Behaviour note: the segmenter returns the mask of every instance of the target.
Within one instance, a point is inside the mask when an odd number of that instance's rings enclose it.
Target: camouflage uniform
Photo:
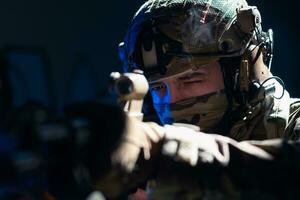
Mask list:
[[[232,88],[231,94],[226,89],[227,100],[232,99],[226,103],[226,97],[221,93],[192,98],[171,106],[173,116],[177,118],[176,123],[183,123],[200,124],[201,132],[210,133],[217,133],[225,136],[211,134],[207,136],[199,134],[203,141],[197,137],[197,130],[186,140],[179,135],[165,134],[161,141],[155,145],[158,151],[152,150],[150,160],[139,157],[132,172],[123,174],[120,170],[115,170],[106,176],[104,182],[99,181],[97,185],[105,194],[110,189],[117,190],[117,194],[126,192],[129,188],[138,187],[142,182],[147,182],[146,190],[150,199],[249,199],[253,198],[272,199],[277,193],[269,192],[267,187],[257,185],[257,180],[250,176],[259,175],[258,179],[267,185],[272,184],[268,170],[269,165],[272,173],[280,173],[277,167],[282,167],[281,162],[284,156],[290,156],[285,152],[282,156],[279,152],[286,147],[279,141],[264,142],[252,141],[279,138],[285,138],[298,139],[298,130],[300,126],[299,114],[300,100],[291,98],[287,92],[276,79],[269,82],[264,82],[268,77],[256,77],[250,78],[260,83],[260,87],[255,88],[254,94],[246,94],[250,96],[245,104],[242,98],[231,97],[238,91]],[[138,56],[135,50],[142,31],[157,18],[163,21],[156,24],[167,36],[181,43],[184,50],[190,54],[202,55],[201,60],[191,61],[203,64],[212,60],[233,57],[243,57],[251,41],[242,40],[243,45],[234,44],[231,51],[219,53],[220,47],[219,43],[226,35],[226,31],[230,31],[231,19],[235,17],[238,8],[246,7],[248,2],[241,0],[222,0],[218,1],[210,0],[150,0],[143,4],[136,14],[130,26],[120,53],[128,72],[139,67],[133,58]],[[154,82],[163,78],[173,76],[186,70],[191,66],[170,69],[167,64],[164,73],[147,73],[148,69],[144,69],[149,82]],[[205,28],[199,22],[210,18],[210,7],[213,15],[217,21],[216,25],[211,24],[211,39],[205,34],[204,40],[194,35],[195,31],[202,31],[199,27]],[[188,19],[183,11],[194,12],[193,7],[199,8],[203,11],[197,14],[196,26],[186,26]],[[192,162],[184,150],[196,147],[197,160]],[[219,146],[221,150],[217,153],[204,148],[207,139],[213,145]],[[125,151],[116,156],[120,165],[125,168],[123,156],[127,157]],[[105,183],[114,180],[119,183],[112,188],[105,188]],[[178,149],[172,152],[167,146],[174,140]],[[275,94],[269,94],[267,90],[268,84],[274,85]],[[183,23],[186,32],[178,33],[178,24]],[[204,111],[211,105],[215,105],[216,112]],[[247,174],[247,165],[251,165],[252,169]],[[245,182],[249,180],[250,188],[245,187]],[[275,179],[277,184],[286,179]],[[231,106],[231,112],[227,112],[226,107]],[[225,159],[217,158],[219,152]],[[168,51],[169,46],[164,46],[163,50]],[[150,124],[149,129],[158,130]],[[297,142],[288,145],[297,147]],[[198,138],[200,146],[195,147]],[[187,160],[189,164],[178,162]],[[280,91],[279,98],[274,95]],[[173,13],[180,13],[181,18]],[[135,142],[138,148],[143,147]],[[168,26],[169,21],[173,26]],[[261,19],[255,19],[257,23]],[[241,24],[239,28],[244,30]],[[249,37],[246,33],[243,37]],[[247,140],[246,142],[235,142]],[[228,153],[224,152],[228,148]]]
[[[286,92],[282,99],[268,98],[260,102],[256,105],[250,108],[245,114],[242,120],[237,121],[229,132],[228,136],[235,139],[239,141],[248,140],[261,140],[277,138],[285,137],[294,139],[298,138],[297,133],[294,131],[292,126],[296,123],[295,119],[298,114],[299,117],[299,112],[300,100],[298,99],[290,98],[288,92]]]
[[[213,44],[208,44],[209,48],[201,46],[203,41],[198,41],[197,36],[191,39],[199,29],[187,26],[185,20],[187,21],[191,19],[178,19],[173,18],[169,19],[168,16],[174,16],[174,13],[179,13],[195,5],[199,7],[204,5],[216,9],[215,14],[218,21],[214,31],[213,40],[217,40],[221,31],[228,23],[227,21],[236,16],[236,7],[246,6],[248,2],[241,0],[219,1],[191,0],[149,0],[142,5],[135,15],[128,30],[125,40],[124,47],[128,58],[125,64],[133,69],[137,67],[132,58],[135,53],[136,44],[140,33],[144,27],[147,21],[158,18],[162,18],[162,21],[167,19],[171,21],[171,25],[166,25],[164,29],[158,22],[158,26],[165,31],[167,35],[174,39],[183,43],[183,47],[190,52],[197,52],[217,51],[217,45]],[[263,91],[259,91],[255,97],[250,99],[247,107],[243,109],[233,121],[231,127],[224,133],[221,132],[222,135],[226,135],[239,141],[246,140],[258,140],[274,138],[293,135],[293,138],[297,137],[291,131],[291,124],[295,123],[290,121],[291,115],[295,115],[295,111],[299,105],[299,99],[290,98],[289,93],[285,90],[283,97],[279,99],[269,95],[265,95]],[[222,112],[204,113],[212,116],[204,118],[201,129],[206,131],[205,126],[212,127],[210,118],[221,118]],[[167,69],[163,77],[167,77],[185,70],[187,68],[173,69]],[[190,102],[186,107],[185,113],[190,113],[198,106]],[[147,78],[150,82],[161,78],[161,74],[152,74]],[[219,104],[224,102],[221,97],[213,97],[212,104]],[[215,59],[216,56],[202,56],[201,58],[203,63],[207,60]],[[188,123],[192,121],[191,117],[179,122]],[[177,29],[194,29],[182,32]],[[289,133],[285,133],[285,129],[289,126]],[[176,114],[184,116],[183,112]],[[178,23],[183,23],[184,25],[179,26]],[[191,36],[187,39],[185,35]],[[188,39],[194,41],[186,41]],[[190,61],[192,63],[197,61]]]

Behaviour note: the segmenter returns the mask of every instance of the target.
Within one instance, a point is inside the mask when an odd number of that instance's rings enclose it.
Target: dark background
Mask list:
[[[44,61],[37,64],[32,61],[35,57],[19,58],[19,63],[23,63],[23,74],[28,77],[28,81],[35,81],[31,89],[35,95],[39,95],[39,91],[43,91],[43,88],[33,90],[35,86],[39,85],[40,80],[49,79],[49,85],[44,87],[50,90],[50,104],[57,106],[76,100],[94,99],[98,98],[105,100],[108,77],[111,71],[121,70],[117,52],[118,43],[122,40],[130,20],[137,9],[144,1],[140,0],[132,0],[128,1],[122,0],[112,1],[90,0],[19,0],[10,0],[0,2],[0,48],[7,54],[15,51],[19,53],[23,51],[32,54],[42,55]],[[274,74],[280,76],[293,97],[300,97],[300,87],[298,83],[299,30],[298,12],[296,4],[297,0],[291,1],[249,0],[249,4],[258,6],[263,18],[263,29],[274,28],[275,48],[272,70]],[[34,79],[33,77],[41,76],[34,69],[33,64],[46,69],[44,79]],[[29,60],[28,62],[23,62],[22,59]]]

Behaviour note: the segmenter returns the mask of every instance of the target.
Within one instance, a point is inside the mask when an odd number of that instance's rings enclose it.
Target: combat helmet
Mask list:
[[[239,59],[222,59],[227,63],[238,63],[236,68],[240,68],[240,58],[251,51],[250,46],[258,46],[264,54],[264,61],[267,66],[270,65],[272,58],[272,47],[273,42],[271,30],[267,33],[263,32],[261,26],[261,14],[255,6],[249,6],[245,0],[147,0],[140,8],[134,16],[129,26],[123,42],[119,44],[119,54],[123,64],[124,71],[129,72],[135,69],[142,69],[149,81],[154,81],[163,77],[170,76],[185,70],[187,68],[166,68],[167,64],[173,56],[182,57],[198,57],[202,59],[202,62],[207,62],[212,59],[233,58],[239,57]],[[235,71],[243,71],[231,68],[232,74],[227,74],[227,79],[233,76],[237,76]]]

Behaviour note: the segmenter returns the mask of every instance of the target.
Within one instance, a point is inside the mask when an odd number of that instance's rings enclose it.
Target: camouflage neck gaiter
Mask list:
[[[154,104],[154,107],[158,114],[163,124],[182,123],[191,124],[195,125],[199,127],[201,131],[206,131],[210,130],[215,127],[222,118],[227,108],[228,104],[227,98],[225,92],[226,91],[221,91],[213,93],[197,97],[190,98],[185,100],[174,103],[168,104],[169,103],[161,104]]]

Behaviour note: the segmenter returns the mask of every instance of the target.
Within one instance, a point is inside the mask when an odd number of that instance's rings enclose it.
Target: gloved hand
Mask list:
[[[182,124],[172,125],[166,125],[163,127],[153,122],[143,122],[131,117],[127,117],[127,126],[119,145],[112,156],[112,161],[113,165],[118,165],[128,172],[133,170],[142,149],[143,151],[145,160],[150,159],[150,151],[153,144],[158,142],[164,138],[164,142],[162,148],[162,154],[172,157],[176,160],[186,162],[195,167],[199,161],[205,163],[211,163],[215,161],[224,166],[228,165],[230,158],[229,145],[233,146],[248,154],[253,155],[262,159],[272,159],[271,155],[262,149],[253,145],[248,142],[238,142],[230,138],[224,136],[212,134],[207,134],[199,131],[199,129],[195,129],[191,126],[183,126]]]
[[[126,125],[125,130],[122,136],[119,144],[117,148],[113,153],[111,158],[113,166],[119,166],[127,172],[129,173],[133,170],[142,149],[143,151],[144,159],[149,160],[151,156],[150,153],[153,144],[159,142],[164,136],[165,131],[163,127],[153,122],[143,122],[133,117],[127,116],[126,121]]]
[[[211,163],[215,161],[224,166],[228,165],[230,158],[229,146],[232,146],[237,149],[249,155],[252,155],[258,158],[262,159],[269,160],[273,159],[273,156],[263,149],[258,147],[254,145],[249,141],[238,142],[228,137],[223,136],[214,134],[209,134],[201,132],[193,127],[180,124],[176,125],[178,126],[170,125],[164,125],[165,131],[164,143],[162,149],[163,154],[174,158],[175,160],[189,163],[192,166],[196,166],[199,161],[203,163]]]
[[[229,148],[228,143],[224,142],[217,141],[212,135],[203,133],[192,129],[187,127],[181,127],[170,125],[165,125],[165,141],[163,145],[162,154],[173,157],[176,160],[186,162],[192,166],[196,166],[199,161],[206,163],[211,163],[216,160],[223,165],[227,165],[229,161]]]

